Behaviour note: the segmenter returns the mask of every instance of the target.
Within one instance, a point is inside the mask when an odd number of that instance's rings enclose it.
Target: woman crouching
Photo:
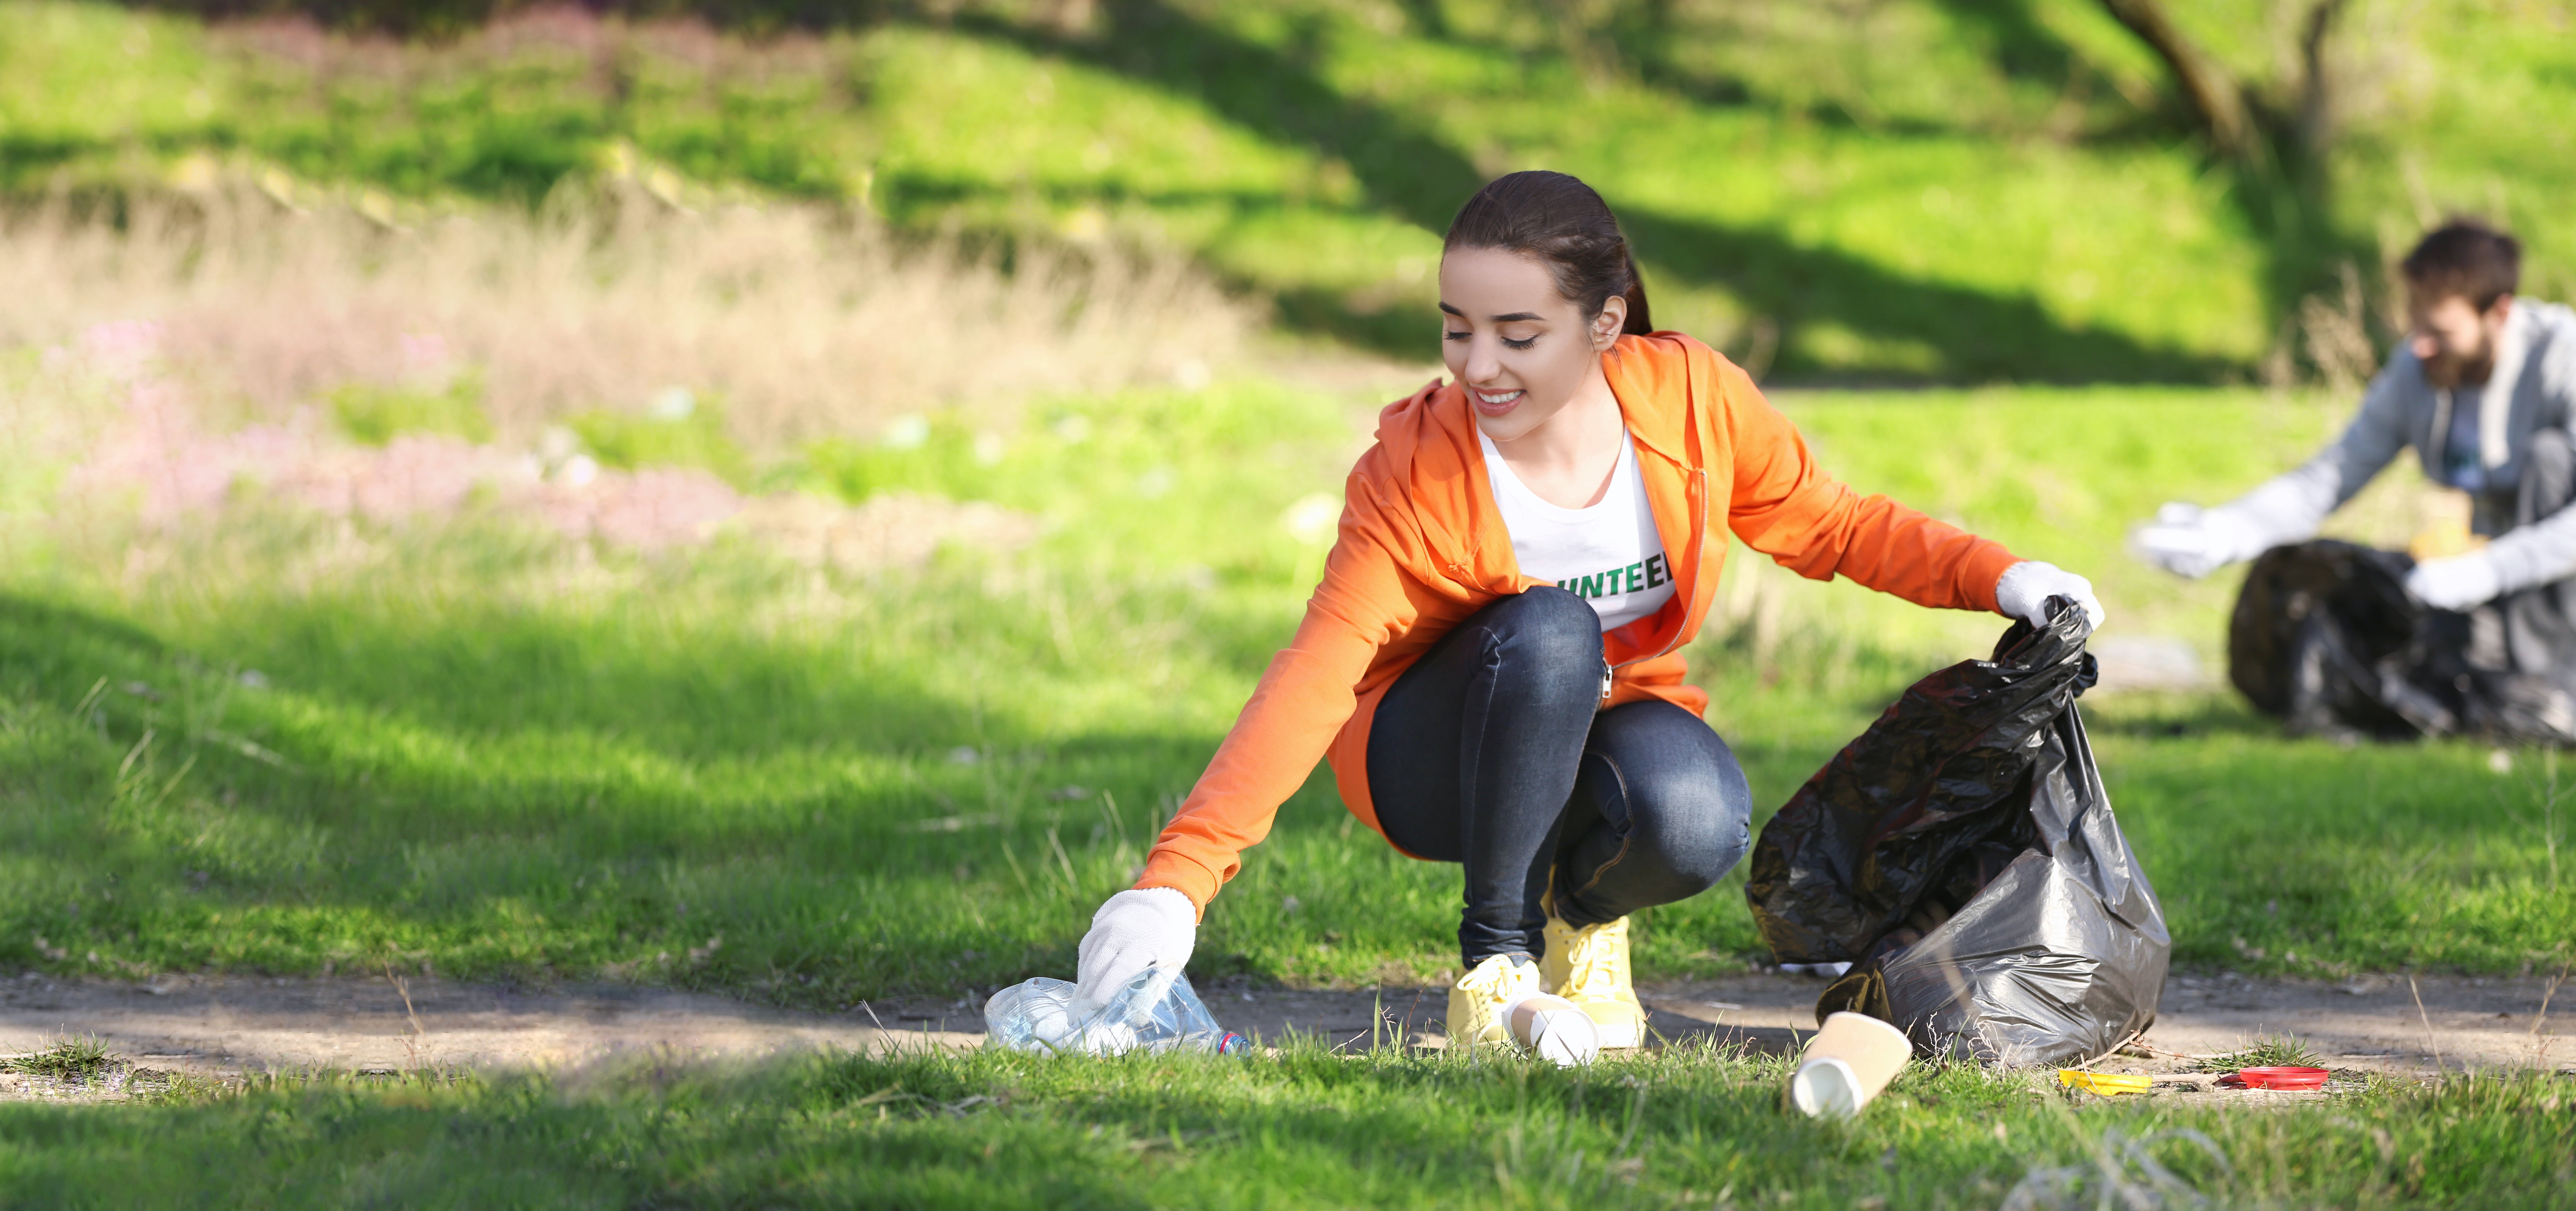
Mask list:
[[[1465,204],[1447,233],[1438,284],[1450,378],[1383,410],[1375,443],[1349,475],[1337,541],[1292,644],[1278,653],[1203,775],[1155,844],[1136,886],[1107,900],[1080,946],[1079,1000],[1099,1005],[1147,967],[1185,965],[1201,914],[1321,756],[1330,761],[1347,807],[1405,854],[1463,866],[1462,975],[1448,993],[1447,1030],[1454,1045],[1503,1042],[1502,1009],[1540,991],[1570,999],[1597,1023],[1603,1046],[1638,1046],[1645,1017],[1629,981],[1627,915],[1710,888],[1747,848],[1750,795],[1737,759],[1702,718],[1707,695],[1688,683],[1682,654],[1713,602],[1729,533],[1810,579],[1842,577],[1929,607],[1990,610],[2039,622],[2048,597],[2068,595],[2101,619],[2087,581],[1826,477],[1799,435],[1734,364],[1689,336],[1653,330],[1632,254],[1606,202],[1570,175],[1522,171],[1493,181]]]

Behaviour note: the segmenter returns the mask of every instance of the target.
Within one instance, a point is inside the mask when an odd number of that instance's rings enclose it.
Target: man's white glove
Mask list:
[[[2481,551],[2420,562],[2407,575],[2404,586],[2408,593],[2425,604],[2443,610],[2466,611],[2494,599],[2502,590],[2499,574],[2491,560]]]
[[[1998,612],[2028,621],[2035,626],[2046,626],[2049,622],[2044,604],[2052,597],[2067,597],[2083,609],[2093,628],[2098,629],[2106,616],[2087,579],[2043,562],[2025,561],[2006,569],[1995,587]]]
[[[2262,535],[2229,508],[2204,509],[2184,502],[2170,502],[2160,507],[2155,520],[2134,530],[2130,537],[2133,550],[2143,561],[2188,578],[2199,579],[2226,565],[2260,555],[2267,545]]]
[[[1182,893],[1169,887],[1124,890],[1112,896],[1094,913],[1090,930],[1079,945],[1075,1015],[1077,1019],[1103,1006],[1137,976],[1150,967],[1183,968],[1195,948],[1196,906]]]

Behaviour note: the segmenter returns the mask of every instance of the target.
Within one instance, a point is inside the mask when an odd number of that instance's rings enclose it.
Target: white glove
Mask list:
[[[2098,629],[2106,616],[2087,579],[2043,562],[2024,561],[2006,569],[1995,587],[1998,612],[2028,621],[2035,626],[2046,626],[2049,621],[2044,604],[2052,597],[2068,597],[2083,609],[2093,628]]]
[[[2419,562],[2407,575],[2404,586],[2408,593],[2428,606],[2444,610],[2465,611],[2494,599],[2502,590],[2499,575],[2493,563],[2480,551],[2462,555]]]
[[[2134,551],[2145,562],[2191,579],[2203,577],[2223,566],[2259,555],[2267,545],[2261,534],[2229,508],[2204,509],[2184,502],[2170,502],[2160,507],[2155,520],[2134,530],[2129,537]]]
[[[1077,1020],[1102,1007],[1139,974],[1152,967],[1183,968],[1194,949],[1197,910],[1187,896],[1172,888],[1155,887],[1123,891],[1111,896],[1094,914],[1090,930],[1079,945],[1075,1016]]]

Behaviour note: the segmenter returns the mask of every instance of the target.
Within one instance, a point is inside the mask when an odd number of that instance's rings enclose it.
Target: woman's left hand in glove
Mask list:
[[[1998,612],[2044,627],[2049,621],[2045,603],[2052,597],[2067,597],[2083,609],[2093,629],[2098,629],[2107,617],[2088,579],[2043,562],[2025,561],[2008,568],[1997,583],[1995,592]]]

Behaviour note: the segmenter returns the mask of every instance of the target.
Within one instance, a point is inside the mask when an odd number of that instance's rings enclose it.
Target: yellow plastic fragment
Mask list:
[[[2058,1071],[2058,1078],[2062,1086],[2080,1089],[2104,1096],[2142,1092],[2150,1087],[2151,1077],[2143,1075],[2100,1073],[2077,1069],[2063,1069]]]

